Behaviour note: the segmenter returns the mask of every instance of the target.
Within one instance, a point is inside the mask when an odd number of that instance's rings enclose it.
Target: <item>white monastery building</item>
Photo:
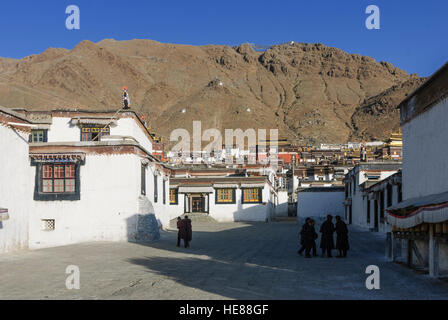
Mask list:
[[[401,114],[401,123],[403,135],[403,170],[402,174],[403,190],[403,201],[388,208],[387,220],[393,227],[393,232],[391,250],[391,257],[396,261],[402,259],[411,267],[415,268],[426,269],[431,277],[448,274],[448,171],[447,163],[448,147],[448,62],[400,104]]]
[[[11,110],[0,106],[0,218],[0,253],[7,252],[15,250],[28,248],[29,234],[29,216],[31,211],[33,186],[30,182],[31,178],[32,170],[29,164],[29,158],[28,153],[29,149],[28,142],[29,136],[31,132],[30,123],[26,118]]]
[[[366,162],[357,164],[354,168],[347,173],[344,179],[345,185],[345,217],[347,222],[367,229],[368,228],[374,231],[387,232],[389,227],[385,218],[386,210],[386,204],[393,199],[387,199],[384,193],[380,193],[381,198],[377,201],[378,209],[372,214],[372,218],[367,214],[368,210],[367,206],[368,202],[366,200],[368,196],[366,189],[374,184],[376,184],[393,175],[401,169],[402,163],[395,161],[386,161],[382,162]]]
[[[154,141],[145,124],[135,112],[129,109],[117,111],[89,111],[62,109],[47,111],[30,111],[0,107],[0,203],[0,253],[24,249],[34,249],[93,241],[143,241],[156,240],[160,236],[159,229],[168,227],[171,220],[186,214],[204,215],[218,221],[271,221],[274,216],[284,214],[287,197],[278,197],[277,190],[278,180],[275,169],[265,165],[252,165],[183,170],[159,161],[153,154]],[[282,208],[282,212],[276,212],[277,207]]]
[[[0,168],[0,207],[3,213],[0,230],[0,252],[29,248],[33,249],[91,241],[146,240],[159,237],[158,228],[169,224],[168,202],[170,170],[152,156],[152,138],[144,124],[133,111],[127,110],[116,112],[93,112],[74,110],[57,110],[45,112],[28,112],[24,110],[13,111],[2,107],[0,111],[1,149]]]

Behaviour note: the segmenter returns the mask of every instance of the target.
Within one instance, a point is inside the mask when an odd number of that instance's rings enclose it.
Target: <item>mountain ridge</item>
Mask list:
[[[121,89],[125,84],[130,90],[132,108],[146,115],[152,129],[168,141],[170,132],[177,128],[185,128],[191,132],[194,119],[202,121],[203,130],[210,128],[224,129],[249,128],[279,129],[279,135],[297,143],[316,144],[320,142],[345,142],[349,140],[383,140],[400,125],[396,107],[401,100],[423,82],[424,78],[409,74],[387,62],[378,62],[371,57],[352,54],[322,44],[292,43],[275,45],[264,51],[255,51],[249,43],[237,46],[215,45],[196,46],[160,43],[152,40],[137,39],[124,41],[105,39],[96,43],[86,40],[81,42],[72,49],[49,48],[42,53],[17,60],[0,58],[0,104],[13,108],[24,108],[32,110],[47,110],[64,107],[101,110],[119,108],[121,104]]]

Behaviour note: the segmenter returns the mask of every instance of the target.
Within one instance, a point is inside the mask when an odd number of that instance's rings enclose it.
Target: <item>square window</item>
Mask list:
[[[45,231],[51,231],[55,230],[55,220],[53,219],[43,219],[42,222],[42,230]]]
[[[225,188],[221,189],[216,189],[216,203],[234,203],[234,189],[228,188]]]
[[[72,193],[76,192],[76,164],[44,164],[41,168],[42,179],[41,188],[40,192],[45,193]]]
[[[248,189],[243,189],[243,203],[260,203],[261,201],[261,189],[259,188],[246,188]]]
[[[80,178],[79,171],[79,165],[70,162],[62,163],[50,163],[37,163],[37,167],[36,174],[39,179],[35,187],[34,200],[39,201],[52,201],[56,200],[65,201],[63,200],[73,201],[80,200],[80,186],[79,181],[76,180]]]
[[[32,130],[31,133],[30,138],[30,142],[33,143],[38,143],[47,142],[46,135],[46,130]]]

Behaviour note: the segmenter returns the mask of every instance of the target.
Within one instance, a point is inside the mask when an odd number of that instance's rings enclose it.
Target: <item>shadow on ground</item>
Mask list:
[[[292,222],[274,222],[267,223],[205,224],[196,226],[193,235],[192,247],[187,249],[176,247],[177,233],[173,231],[166,233],[163,240],[146,246],[170,252],[157,257],[133,258],[127,262],[146,267],[148,271],[168,278],[183,286],[198,289],[224,298],[239,299],[397,299],[448,299],[448,286],[440,281],[433,281],[399,265],[388,262],[384,257],[384,235],[371,233],[350,227],[351,250],[347,259],[321,258],[306,259],[297,255],[299,224]],[[367,276],[365,270],[368,265],[377,265],[381,271],[381,290],[367,290],[365,283]],[[184,299],[195,299],[195,296],[188,296]]]
[[[165,276],[185,286],[194,287],[226,297],[238,299],[269,299],[290,297],[292,293],[288,289],[289,285],[284,285],[283,294],[279,292],[274,296],[271,291],[272,282],[276,281],[278,287],[282,287],[281,281],[292,282],[296,276],[296,239],[288,239],[297,227],[296,223],[282,223],[282,227],[286,232],[273,233],[269,226],[273,224],[259,223],[241,223],[230,229],[211,231],[206,231],[207,225],[203,224],[193,234],[193,240],[189,249],[175,247],[177,233],[172,231],[165,235],[165,240],[151,244],[140,244],[147,246],[179,253],[181,257],[151,257],[130,259],[129,262],[146,267],[152,272]],[[286,255],[293,256],[294,260],[289,257],[285,259]],[[290,245],[285,247],[285,243]]]

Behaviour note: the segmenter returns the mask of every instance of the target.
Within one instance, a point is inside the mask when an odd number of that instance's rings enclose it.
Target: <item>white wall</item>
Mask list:
[[[137,213],[138,196],[140,195],[140,161],[136,155],[87,155],[85,165],[80,167],[80,182],[81,200],[75,201],[33,201],[33,213],[30,218],[30,248],[39,248],[63,245],[89,241],[109,241],[128,240],[128,226],[132,230],[131,224]],[[42,219],[55,219],[55,231],[42,231]]]
[[[75,125],[71,125],[71,119],[73,118],[67,117],[52,117],[52,123],[48,132],[48,142],[76,142],[81,140],[81,132],[79,126]]]
[[[48,142],[76,142],[81,140],[81,133],[79,125],[71,125],[71,117],[57,117],[53,116],[52,123],[48,132]],[[111,126],[110,131],[110,135],[130,136],[136,139],[140,144],[144,148],[149,152],[152,152],[152,144],[141,127],[136,122],[135,118],[120,118],[117,122],[117,126]]]
[[[264,205],[262,203],[252,204],[242,204],[242,190],[237,188],[235,193],[236,199],[235,204],[215,204],[215,195],[214,193],[210,195],[210,216],[219,222],[246,221],[261,221],[263,222],[272,218],[272,207],[270,190],[271,190],[270,186],[266,183],[262,191],[262,201]]]
[[[307,217],[325,217],[329,214],[334,216],[338,215],[344,219],[345,215],[344,206],[343,204],[345,197],[344,191],[336,192],[298,192],[297,213],[297,219],[303,219]]]
[[[39,248],[64,245],[92,241],[121,241],[134,240],[136,232],[139,197],[141,193],[141,157],[132,154],[122,155],[91,155],[87,154],[85,165],[80,168],[81,199],[77,201],[33,201],[32,214],[30,218],[30,248]],[[159,221],[167,223],[168,219],[168,196],[167,204],[163,205],[161,176],[158,176],[159,182],[159,200],[156,205],[153,200],[153,177],[151,173],[151,179],[146,179],[147,197],[153,205],[156,217]],[[55,219],[55,231],[42,231],[42,219]]]
[[[426,195],[437,194],[448,191],[448,172],[447,168],[448,150],[448,98],[426,111],[402,126],[403,140],[403,199],[426,196]]]
[[[271,198],[271,187],[267,182],[262,191],[262,202],[266,204],[241,204],[242,193],[241,189],[236,189],[235,194],[236,199],[234,204],[215,204],[215,191],[209,194],[209,216],[220,222],[247,221],[263,221],[270,220],[273,218],[275,211]],[[184,202],[185,194],[178,194],[178,205],[170,205],[170,217],[173,219],[184,214]]]
[[[152,151],[152,144],[140,126],[137,124],[135,119],[131,118],[120,118],[117,122],[117,126],[111,127],[110,134],[112,135],[131,136],[138,141],[143,148],[147,151],[151,153]]]
[[[31,178],[31,172],[28,155],[28,134],[22,133],[0,124],[0,207],[8,209],[9,213],[10,219],[5,221],[0,221],[0,253],[8,252],[28,248],[28,221],[30,210],[30,206],[33,193]]]
[[[276,193],[278,194],[277,201],[278,201],[277,205],[275,209],[275,216],[283,217],[288,216],[288,191],[284,190],[280,190]]]
[[[159,174],[156,174],[158,187],[157,189],[158,193],[157,202],[155,202],[154,189],[155,189],[154,182],[155,167],[153,165],[149,165],[146,170],[146,195],[147,197],[153,205],[155,212],[156,217],[161,225],[164,227],[168,227],[171,219],[170,215],[169,198],[169,178],[166,182],[165,197],[165,205],[163,202],[163,173],[159,170]]]

